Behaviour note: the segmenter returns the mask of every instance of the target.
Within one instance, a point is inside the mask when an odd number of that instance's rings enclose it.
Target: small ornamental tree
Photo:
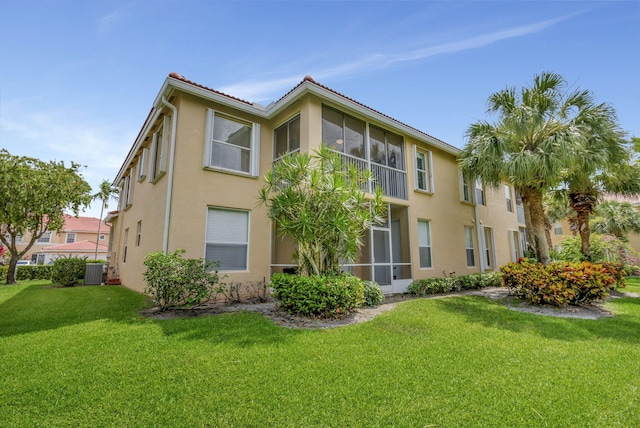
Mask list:
[[[346,165],[337,153],[323,145],[314,155],[295,153],[286,156],[277,162],[264,178],[266,182],[259,194],[260,203],[268,207],[268,215],[274,222],[280,235],[292,237],[297,245],[298,274],[303,275],[337,275],[341,273],[341,263],[354,261],[363,242],[364,232],[374,225],[382,222],[385,208],[379,187],[370,195],[363,192],[373,180],[371,172],[359,170],[353,165]]]
[[[15,284],[15,268],[17,263],[32,247],[37,240],[47,232],[59,232],[64,226],[64,211],[69,210],[77,216],[82,208],[86,207],[91,201],[90,186],[79,173],[80,165],[73,163],[67,168],[63,162],[45,162],[35,158],[12,155],[3,148],[0,152],[0,203],[0,242],[6,246],[10,255],[6,284]],[[30,239],[22,250],[18,250],[16,243],[18,237],[23,237],[29,233]]]

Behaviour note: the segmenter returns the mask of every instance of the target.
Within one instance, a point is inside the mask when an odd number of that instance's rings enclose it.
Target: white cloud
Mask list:
[[[102,17],[98,21],[98,33],[103,34],[110,33],[125,17],[125,11],[131,6],[123,6],[117,9],[111,13]]]
[[[381,53],[372,54],[359,59],[332,67],[314,71],[311,75],[316,79],[320,81],[335,77],[353,74],[374,69],[383,69],[399,63],[423,60],[437,55],[452,54],[468,50],[481,48],[498,42],[539,32],[544,30],[583,12],[579,12],[561,17],[493,32],[472,37],[431,46],[427,46],[409,51],[389,54]],[[301,81],[304,76],[302,74],[262,82],[252,81],[242,82],[220,88],[224,92],[247,100],[260,102],[271,101],[273,96],[281,93]]]

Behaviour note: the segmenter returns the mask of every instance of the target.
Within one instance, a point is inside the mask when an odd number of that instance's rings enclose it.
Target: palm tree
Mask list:
[[[640,168],[632,163],[629,144],[624,140],[625,135],[617,125],[616,113],[613,108],[605,104],[595,105],[591,100],[590,107],[580,111],[576,118],[582,132],[577,137],[580,143],[575,154],[573,164],[565,171],[563,179],[569,205],[577,216],[577,230],[581,239],[581,252],[587,260],[591,258],[589,217],[593,213],[601,194],[610,193],[629,195],[640,192]],[[587,93],[584,98],[591,98]]]
[[[518,93],[515,88],[508,88],[492,94],[487,101],[487,113],[499,113],[499,120],[494,124],[482,121],[472,124],[465,133],[468,141],[458,159],[462,173],[467,178],[474,179],[478,178],[486,185],[496,187],[505,182],[511,183],[522,197],[528,234],[532,240],[530,244],[540,262],[546,264],[550,261],[549,248],[545,235],[545,217],[543,203],[543,194],[558,185],[565,170],[570,167],[584,131],[577,119],[582,111],[591,107],[591,98],[588,92],[582,91],[567,92],[567,83],[559,74],[546,72],[535,76],[533,86],[524,88]]]
[[[98,238],[99,238],[102,221],[103,213],[104,209],[108,208],[108,201],[113,197],[118,194],[119,191],[117,187],[113,186],[111,182],[105,179],[101,182],[99,186],[99,190],[96,194],[92,195],[93,200],[101,200],[101,207],[100,220],[98,226]],[[95,254],[94,260],[97,260],[98,254],[98,250],[99,240],[100,239],[96,239],[96,243]]]
[[[640,213],[630,202],[608,201],[604,201],[595,208],[595,216],[591,222],[591,228],[594,233],[614,235],[626,242],[628,233],[633,232],[640,233]]]

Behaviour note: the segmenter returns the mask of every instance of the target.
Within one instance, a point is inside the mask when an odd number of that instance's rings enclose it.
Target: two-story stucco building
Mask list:
[[[28,260],[33,264],[48,264],[60,257],[85,257],[89,259],[95,259],[97,249],[97,259],[106,259],[111,227],[97,218],[91,217],[76,217],[64,214],[64,227],[59,232],[51,231],[46,232],[39,238],[35,242],[28,252],[23,256],[23,260]],[[33,235],[28,233],[23,236],[17,236],[16,246],[19,251],[25,250]]]
[[[267,279],[274,273],[296,264],[292,261],[293,244],[278,238],[264,208],[257,205],[257,195],[264,182],[262,177],[279,157],[292,152],[312,152],[324,143],[339,152],[345,161],[371,170],[387,204],[387,221],[368,231],[359,259],[344,268],[363,278],[377,281],[385,293],[404,292],[413,279],[455,274],[459,275],[493,270],[521,255],[524,220],[518,213],[517,201],[512,188],[488,189],[462,182],[456,161],[459,149],[320,84],[308,77],[277,101],[265,106],[245,101],[190,81],[172,72],[164,82],[142,127],[114,181],[121,188],[119,209],[107,218],[112,224],[112,240],[110,248],[110,276],[119,278],[124,285],[139,291],[143,289],[143,259],[148,252],[184,248],[188,257],[218,260],[228,281],[240,282]]]

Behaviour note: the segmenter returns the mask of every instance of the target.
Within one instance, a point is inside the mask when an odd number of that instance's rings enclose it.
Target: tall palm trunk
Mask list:
[[[587,260],[591,260],[590,237],[590,232],[589,219],[597,203],[597,195],[593,192],[580,192],[574,191],[569,193],[569,202],[570,206],[576,213],[577,230],[581,239],[581,250],[583,255]]]
[[[542,193],[539,189],[529,188],[525,190],[527,202],[529,203],[525,205],[525,210],[528,210],[530,215],[531,229],[531,234],[534,244],[536,257],[538,261],[546,265],[550,262],[549,246],[546,239],[545,228],[545,217],[542,199]]]

